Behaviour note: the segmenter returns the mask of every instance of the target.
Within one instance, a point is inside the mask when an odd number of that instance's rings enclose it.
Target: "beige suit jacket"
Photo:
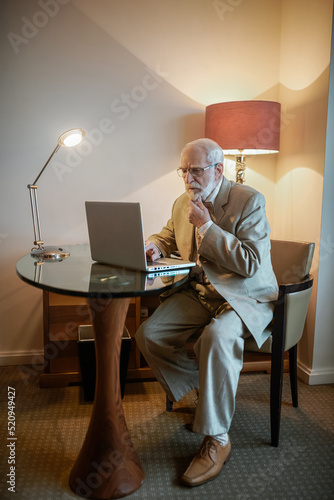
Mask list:
[[[272,268],[270,252],[270,230],[265,211],[265,201],[263,195],[251,187],[232,182],[223,177],[222,185],[214,203],[214,211],[212,217],[213,223],[205,234],[198,250],[202,266],[210,282],[232,307],[241,318],[260,347],[270,334],[264,331],[272,319],[273,313],[273,301],[277,299],[278,285]],[[171,218],[159,234],[152,235],[149,239],[157,245],[165,257],[178,249],[183,259],[190,260],[194,254],[195,242],[195,228],[188,220],[188,197],[185,192],[174,202]]]

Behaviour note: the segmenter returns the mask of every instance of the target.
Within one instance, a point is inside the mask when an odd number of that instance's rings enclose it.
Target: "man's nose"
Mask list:
[[[188,184],[188,183],[192,181],[190,180],[194,180],[194,176],[191,174],[189,170],[188,170],[184,179],[185,179],[186,184]]]

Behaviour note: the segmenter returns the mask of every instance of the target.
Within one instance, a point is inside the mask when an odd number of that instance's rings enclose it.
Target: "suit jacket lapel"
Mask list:
[[[187,208],[187,221],[184,228],[183,239],[185,243],[185,250],[187,254],[186,260],[192,260],[195,250],[195,226],[188,221],[188,216],[189,208]],[[197,247],[196,249],[196,254],[197,252]]]
[[[178,224],[179,229],[178,233],[180,237],[178,244],[179,249],[182,255],[183,259],[188,260],[192,260],[194,252],[195,244],[195,227],[189,222],[188,218],[189,210],[188,201],[188,197],[185,195],[183,203],[179,212],[180,217],[180,221]]]
[[[225,210],[224,207],[228,202],[229,197],[232,185],[231,181],[230,181],[223,175],[223,180],[219,191],[214,203],[214,213],[212,217],[215,223],[219,224],[219,223],[225,214]]]

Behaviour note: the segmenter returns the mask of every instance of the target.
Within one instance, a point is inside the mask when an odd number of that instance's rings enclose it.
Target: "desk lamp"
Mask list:
[[[31,256],[42,259],[60,260],[69,256],[69,253],[59,247],[49,247],[51,246],[44,247],[44,242],[41,235],[40,219],[39,215],[37,195],[37,183],[43,172],[56,152],[62,147],[72,147],[77,145],[81,142],[85,135],[85,131],[79,128],[75,129],[72,129],[65,132],[59,137],[57,145],[33,183],[27,186],[29,190],[32,214],[34,234],[34,245],[38,246],[31,249]]]
[[[243,184],[245,180],[246,156],[249,155],[278,153],[280,145],[280,103],[270,101],[254,100],[249,101],[240,101],[212,104],[206,108],[205,125],[205,137],[209,138],[217,142],[222,148],[226,156],[233,155],[236,161],[236,182]]]

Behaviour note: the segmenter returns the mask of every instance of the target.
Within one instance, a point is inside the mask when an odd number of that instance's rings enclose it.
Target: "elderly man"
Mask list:
[[[196,261],[197,265],[191,271],[187,285],[163,299],[161,304],[150,318],[142,324],[136,335],[136,340],[146,360],[169,397],[173,401],[177,401],[192,389],[199,388],[198,401],[192,428],[194,432],[205,435],[201,448],[181,478],[182,483],[191,486],[197,486],[215,478],[231,456],[231,443],[228,435],[235,407],[235,398],[239,377],[243,362],[244,339],[252,334],[259,347],[266,339],[265,329],[273,317],[273,302],[277,297],[277,283],[272,268],[270,254],[270,228],[266,217],[264,196],[251,187],[231,182],[223,175],[224,153],[217,143],[208,139],[200,139],[187,144],[181,153],[181,166],[177,172],[184,179],[186,192],[174,202],[170,219],[161,232],[150,237],[146,244],[148,259],[155,260],[161,255],[166,256],[178,250],[183,259]],[[185,343],[191,337],[197,339],[194,348],[198,361],[187,357]]]

